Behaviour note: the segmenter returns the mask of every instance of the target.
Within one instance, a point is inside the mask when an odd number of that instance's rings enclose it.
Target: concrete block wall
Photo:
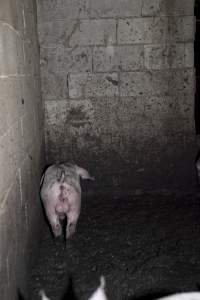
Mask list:
[[[193,65],[194,19],[194,0],[72,0],[60,1],[38,0],[39,37],[41,50],[42,95],[45,102],[46,120],[46,155],[49,163],[61,160],[73,160],[91,169],[97,179],[96,184],[105,188],[142,189],[160,188],[191,185],[195,182],[194,167],[194,159],[196,152],[194,122],[194,69]]]
[[[0,166],[1,171],[0,182],[0,273],[0,296],[1,300],[12,300],[19,299],[17,296],[17,291],[21,292],[27,300],[27,288],[26,284],[27,276],[27,271],[31,258],[30,253],[36,251],[38,245],[40,228],[39,225],[42,219],[40,202],[39,197],[39,185],[41,173],[44,163],[44,143],[43,124],[44,106],[42,102],[41,95],[39,61],[39,52],[36,21],[36,8],[35,1],[29,0],[1,0],[0,5],[0,117]]]

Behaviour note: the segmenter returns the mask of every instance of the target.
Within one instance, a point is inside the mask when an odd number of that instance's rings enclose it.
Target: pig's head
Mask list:
[[[108,300],[105,293],[105,279],[102,275],[100,279],[100,284],[98,288],[97,289],[88,300]]]
[[[100,284],[98,288],[97,289],[88,300],[108,300],[105,293],[105,279],[102,275],[100,279]],[[50,300],[45,294],[45,293],[42,289],[39,293],[39,294],[41,298],[41,300]]]
[[[41,298],[41,300],[50,300],[46,295],[44,291],[42,290],[40,290],[39,295]]]

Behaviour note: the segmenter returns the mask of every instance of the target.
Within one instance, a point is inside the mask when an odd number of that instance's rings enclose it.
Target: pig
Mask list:
[[[200,300],[200,292],[182,292],[184,293],[179,293],[170,295],[168,296],[155,299],[156,300]],[[104,288],[101,283],[97,290],[94,293],[88,300],[108,300],[108,299],[105,294]],[[45,298],[42,300],[46,300]]]
[[[104,276],[101,276],[100,280],[100,284],[98,288],[96,290],[91,296],[88,300],[108,300],[105,293],[105,280]],[[39,293],[39,294],[41,298],[41,300],[50,300],[46,295],[44,291],[42,289]],[[180,300],[184,300],[186,299],[182,299]]]
[[[100,284],[98,288],[97,289],[88,300],[108,300],[105,293],[105,280],[104,276],[101,276],[100,279]]]
[[[75,233],[77,222],[80,214],[81,206],[81,193],[80,178],[93,180],[95,179],[89,175],[88,171],[76,165],[67,163],[62,163],[58,164],[55,164],[48,167],[42,177],[40,185],[41,186],[40,193],[41,198],[45,211],[46,215],[51,227],[54,237],[59,237],[62,233],[62,228],[61,221],[67,218],[66,231],[65,235],[67,239]]]
[[[42,300],[50,300],[46,295],[44,291],[42,290],[40,290],[39,295],[40,296]]]
[[[183,293],[178,293],[167,296],[157,299],[158,300],[200,300],[200,292],[181,292]]]
[[[172,294],[164,297],[158,298],[154,298],[157,300],[200,300],[200,292],[183,292],[182,293],[178,293]],[[100,280],[100,284],[98,288],[96,290],[91,296],[88,300],[108,300],[108,299],[105,293],[105,280],[104,276],[101,276]],[[45,293],[42,291],[40,291],[40,295],[42,300],[50,300],[50,299],[46,297]]]

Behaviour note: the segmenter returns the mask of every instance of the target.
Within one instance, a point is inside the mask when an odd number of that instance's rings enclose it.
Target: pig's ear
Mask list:
[[[90,176],[89,172],[83,168],[80,167],[76,165],[75,168],[76,166],[76,171],[79,176],[83,179],[86,179],[95,180],[94,177]]]
[[[97,289],[92,295],[89,299],[90,300],[107,300],[107,298],[105,292],[105,278],[102,276],[101,275],[100,281],[100,285]]]
[[[39,295],[40,296],[42,300],[49,300],[51,299],[47,298],[47,296],[46,296],[44,291],[42,290],[40,290]]]

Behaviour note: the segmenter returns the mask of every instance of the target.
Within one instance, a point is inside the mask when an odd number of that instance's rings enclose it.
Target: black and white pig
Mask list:
[[[98,288],[96,290],[91,296],[88,300],[108,300],[105,293],[105,280],[104,276],[101,276],[100,280],[100,284]],[[40,294],[42,300],[50,300],[46,295],[44,291],[42,289],[39,293],[39,296]],[[183,300],[187,300],[187,299],[180,299]],[[188,300],[191,300],[189,298]],[[196,300],[195,298],[194,300]],[[199,300],[198,298],[197,300]]]
[[[181,293],[172,294],[170,295],[165,297],[159,298],[155,298],[155,300],[200,300],[200,292],[183,292]],[[108,299],[105,293],[105,278],[102,276],[101,275],[100,281],[100,285],[88,300],[108,300]],[[45,291],[40,291],[40,295],[42,300],[49,300],[51,299],[47,298],[44,292]]]
[[[76,165],[71,164],[67,163],[62,163],[58,164],[55,164],[48,167],[42,177],[41,182],[40,196],[44,207],[47,218],[51,226],[54,236],[57,237],[62,234],[62,229],[61,220],[64,220],[67,216],[66,235],[66,239],[73,235],[76,229],[76,225],[80,214],[81,206],[81,193],[80,178],[93,180],[95,179],[89,175],[88,171]]]

